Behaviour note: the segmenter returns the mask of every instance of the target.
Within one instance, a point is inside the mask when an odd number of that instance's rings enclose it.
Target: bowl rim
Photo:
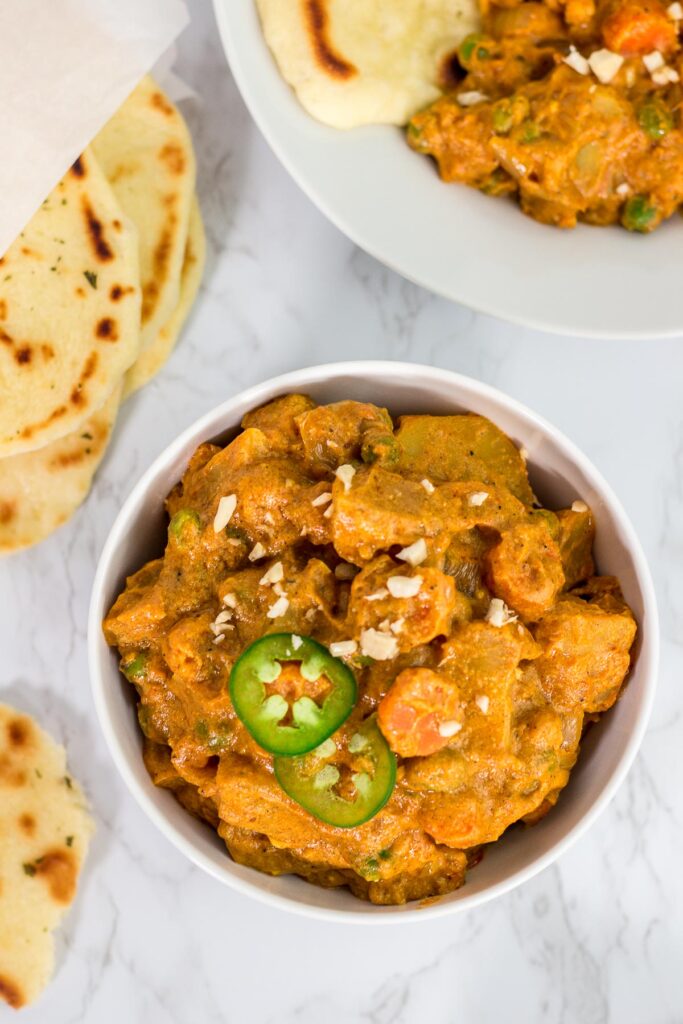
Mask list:
[[[423,364],[398,361],[356,360],[313,365],[282,374],[240,391],[194,421],[158,454],[133,486],[117,514],[102,548],[92,586],[88,616],[88,661],[91,690],[99,724],[115,766],[138,806],[163,834],[192,863],[231,888],[266,905],[320,920],[374,925],[429,920],[473,909],[509,892],[529,880],[560,858],[592,825],[614,797],[633,764],[647,727],[655,696],[659,662],[659,622],[654,585],[644,551],[623,506],[603,476],[577,446],[547,420],[491,385],[458,373]],[[379,381],[388,373],[408,380],[415,375],[452,386],[455,398],[461,391],[478,394],[527,421],[558,447],[590,480],[605,503],[611,518],[618,523],[633,560],[635,579],[643,601],[643,618],[649,623],[638,657],[643,663],[641,704],[633,727],[627,737],[614,770],[585,814],[543,853],[488,888],[453,902],[438,902],[415,911],[415,904],[393,908],[391,913],[377,913],[387,908],[348,911],[304,904],[288,896],[266,891],[256,883],[220,869],[172,824],[139,783],[110,718],[105,695],[106,673],[100,670],[102,603],[112,563],[122,537],[134,523],[133,510],[189,443],[197,444],[230,428],[224,424],[237,406],[255,407],[287,391],[333,382],[336,378],[368,375]]]

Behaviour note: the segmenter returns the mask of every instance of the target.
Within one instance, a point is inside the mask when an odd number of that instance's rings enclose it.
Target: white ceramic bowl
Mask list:
[[[552,862],[595,821],[622,782],[642,740],[655,688],[658,653],[658,623],[653,585],[641,547],[619,502],[589,461],[551,425],[499,392],[479,382],[436,368],[404,363],[362,361],[319,366],[290,373],[254,387],[234,397],[200,419],[163,452],[137,484],[118,515],[103,550],[93,588],[89,620],[89,660],[93,692],[100,723],[115,763],[131,792],[148,816],[182,853],[220,881],[271,904],[317,916],[375,923],[397,919],[420,920],[474,907],[518,885]],[[593,508],[597,523],[596,557],[601,572],[617,575],[640,626],[636,661],[622,699],[587,736],[576,768],[556,808],[542,822],[530,829],[514,829],[488,851],[463,888],[431,906],[375,907],[356,899],[345,890],[324,890],[292,876],[273,878],[233,863],[215,832],[189,815],[167,791],[153,786],[141,757],[141,735],[134,710],[133,689],[119,674],[116,653],[105,644],[100,622],[123,586],[126,576],[163,550],[166,534],[163,500],[184,472],[188,460],[199,442],[233,437],[245,412],[277,396],[295,391],[308,393],[320,403],[348,398],[385,405],[393,413],[474,411],[489,417],[529,452],[530,472],[535,491],[549,507],[565,507],[580,496]]]
[[[677,216],[650,236],[635,236],[622,229],[582,226],[568,232],[543,226],[525,217],[511,201],[491,198],[466,187],[441,183],[430,160],[410,151],[400,130],[385,125],[340,132],[321,124],[307,115],[281,76],[264,41],[254,0],[213,0],[223,45],[237,84],[257,125],[287,170],[322,212],[359,246],[406,277],[435,292],[473,308],[508,320],[550,331],[595,337],[650,338],[683,334],[683,291],[680,287],[680,253],[683,225]]]

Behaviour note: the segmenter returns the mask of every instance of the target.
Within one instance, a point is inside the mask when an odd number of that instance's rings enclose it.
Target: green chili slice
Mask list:
[[[354,828],[366,822],[376,815],[387,802],[395,786],[396,774],[396,759],[379,729],[375,716],[370,716],[350,738],[345,751],[338,748],[337,743],[328,739],[322,747],[302,757],[276,757],[274,763],[275,775],[280,785],[289,796],[312,815],[325,823],[341,828]]]
[[[345,721],[355,704],[357,689],[354,675],[342,661],[332,656],[326,648],[311,638],[288,633],[266,635],[249,646],[234,665],[229,682],[231,700],[238,716],[256,742],[268,752],[289,757],[306,753],[319,746]],[[288,693],[279,692],[276,687],[268,693],[267,684],[275,684],[282,671],[283,663],[294,663],[296,679],[304,690],[307,683],[321,683],[326,691],[321,704],[304,692],[292,699]]]

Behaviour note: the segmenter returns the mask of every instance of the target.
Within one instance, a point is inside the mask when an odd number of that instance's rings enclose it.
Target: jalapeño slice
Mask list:
[[[250,645],[234,665],[229,680],[230,695],[235,711],[255,741],[268,752],[289,757],[306,753],[319,746],[345,721],[355,704],[357,688],[354,675],[344,663],[331,655],[326,648],[311,638],[289,633],[267,635]],[[276,684],[268,692],[267,684]],[[306,690],[314,692],[313,698]]]
[[[396,758],[380,731],[374,715],[369,718],[352,734],[343,752],[333,738],[329,738],[314,751],[299,757],[276,757],[274,763],[275,774],[279,783],[288,795],[316,818],[335,827],[348,828],[359,826],[376,815],[386,803],[394,788],[396,777]],[[346,778],[342,777],[341,766],[346,771]]]

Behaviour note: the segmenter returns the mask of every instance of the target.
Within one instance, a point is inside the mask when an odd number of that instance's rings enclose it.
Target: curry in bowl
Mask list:
[[[465,183],[492,195],[517,197],[524,212],[546,224],[567,228],[581,221],[597,225],[619,224],[635,232],[650,232],[678,210],[683,200],[683,129],[681,123],[681,50],[679,32],[683,19],[683,5],[646,0],[480,0],[483,30],[464,39],[449,70],[456,78],[447,94],[411,119],[407,131],[411,147],[435,158],[444,181]]]
[[[358,897],[389,905],[448,893],[464,884],[467,868],[512,824],[531,825],[552,810],[570,776],[585,729],[615,702],[629,670],[636,625],[615,578],[596,576],[592,555],[594,525],[591,510],[580,500],[559,512],[542,509],[530,485],[523,453],[491,421],[477,415],[403,416],[395,423],[385,409],[351,400],[321,406],[302,395],[287,395],[247,414],[237,437],[224,447],[202,443],[166,502],[170,519],[164,555],[133,574],[104,621],[105,637],[121,653],[121,670],[137,691],[145,763],[155,784],[172,790],[185,809],[218,830],[234,860],[271,874],[294,873],[323,886],[348,886]]]

